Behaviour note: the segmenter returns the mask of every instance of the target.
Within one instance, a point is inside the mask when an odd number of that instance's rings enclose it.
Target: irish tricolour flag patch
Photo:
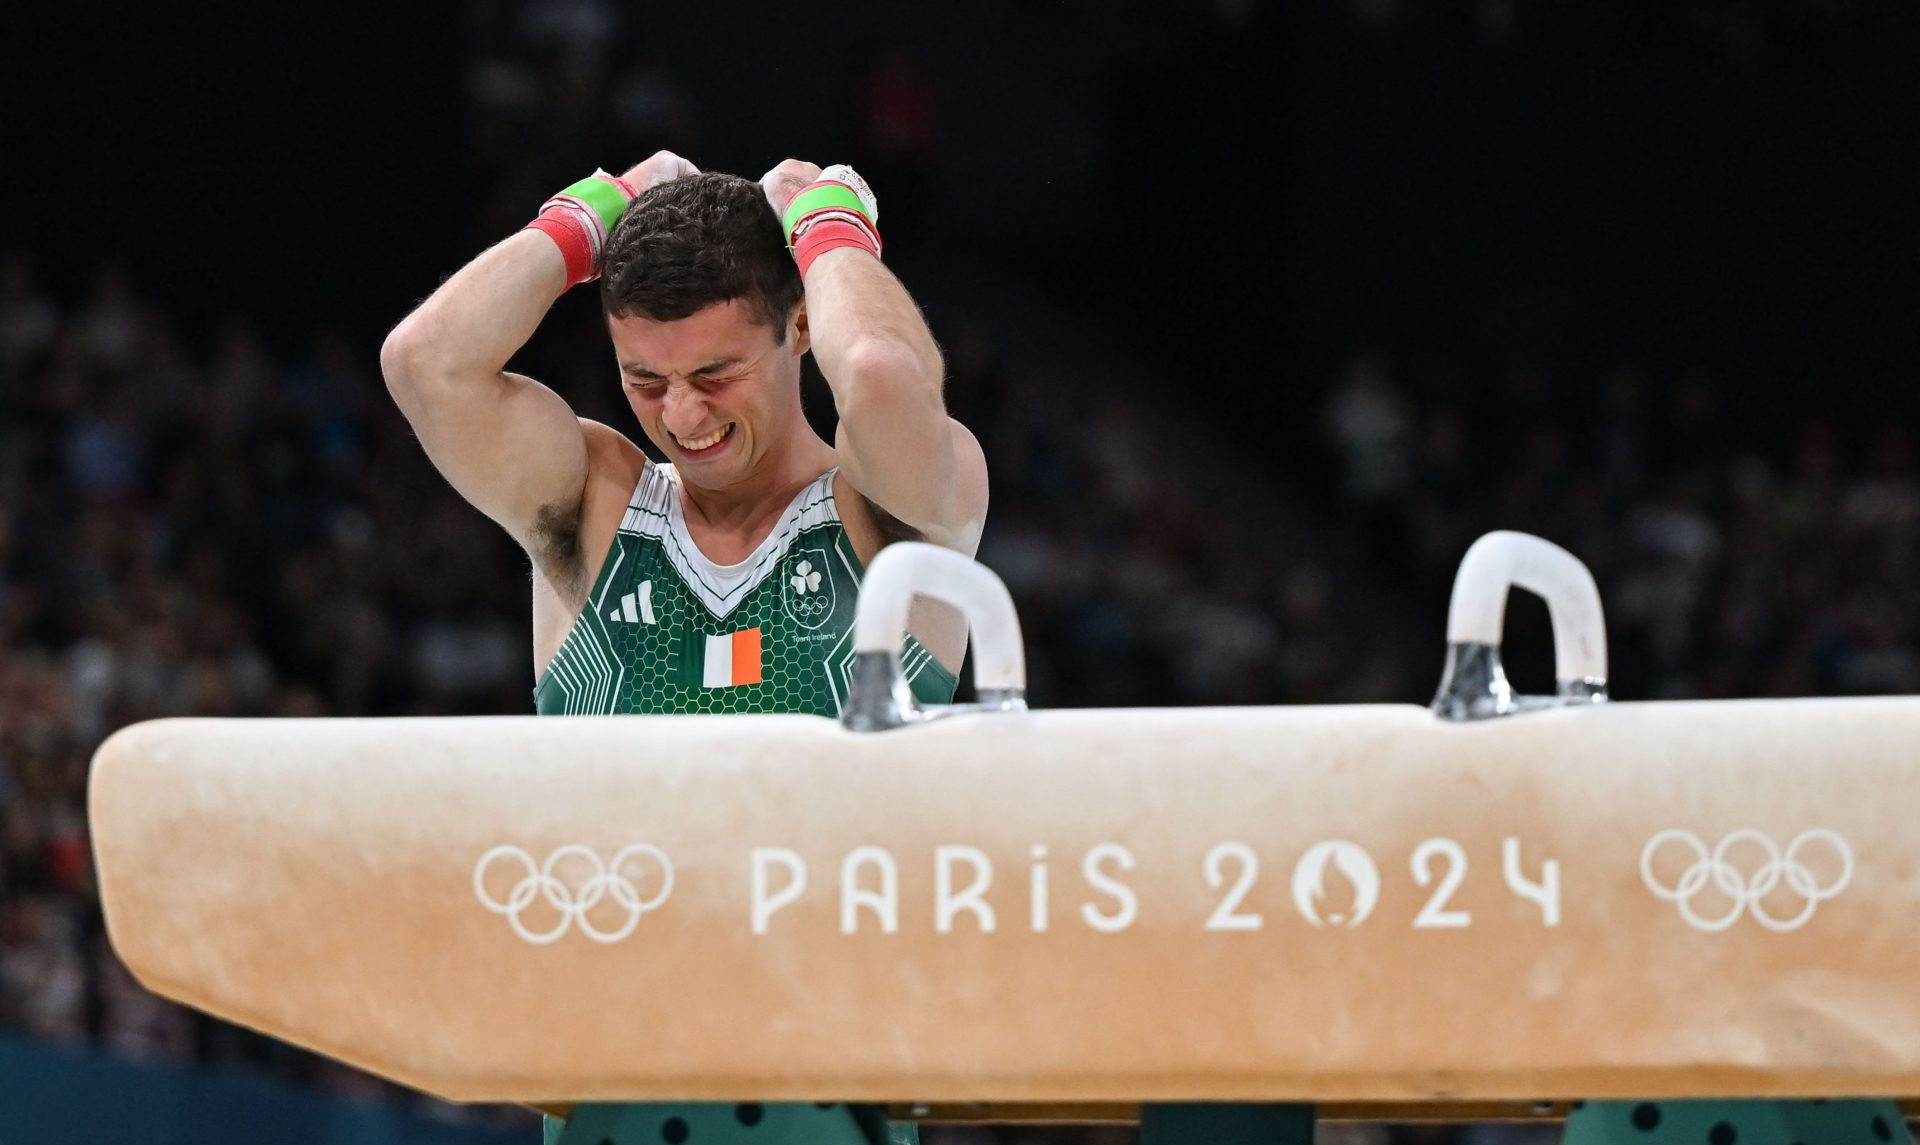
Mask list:
[[[761,629],[754,627],[726,634],[706,636],[701,682],[707,687],[728,687],[761,683],[763,678]]]

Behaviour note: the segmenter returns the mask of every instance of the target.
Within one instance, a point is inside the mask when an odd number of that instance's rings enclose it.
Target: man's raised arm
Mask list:
[[[761,182],[795,249],[803,275],[809,339],[817,362],[834,395],[840,422],[835,445],[846,478],[868,499],[933,542],[971,554],[977,549],[986,511],[988,487],[983,453],[973,435],[946,414],[943,396],[944,362],[922,315],[902,284],[879,260],[872,194],[851,169],[835,166],[824,174],[813,164],[788,159],[766,175]]]
[[[388,387],[434,464],[460,494],[534,552],[538,530],[548,516],[577,511],[587,480],[588,455],[581,425],[564,399],[536,381],[504,370],[507,361],[525,344],[552,305],[569,286],[597,274],[598,251],[621,208],[639,190],[694,170],[685,160],[662,151],[618,179],[584,180],[550,202],[533,225],[484,252],[447,281],[391,332],[381,350],[381,365]]]

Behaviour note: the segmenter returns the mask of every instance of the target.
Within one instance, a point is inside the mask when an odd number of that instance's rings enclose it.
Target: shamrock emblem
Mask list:
[[[795,565],[795,575],[789,579],[796,593],[802,595],[818,590],[821,579],[821,573],[813,569],[810,562],[804,560]]]

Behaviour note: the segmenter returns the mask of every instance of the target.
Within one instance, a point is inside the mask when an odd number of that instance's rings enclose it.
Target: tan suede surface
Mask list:
[[[856,1099],[942,1102],[1318,1099],[1345,1103],[1632,1096],[1920,1094],[1920,699],[1618,704],[1447,726],[1415,706],[1032,712],[857,735],[815,716],[153,722],[122,730],[94,760],[90,808],[109,935],[132,972],[156,992],[453,1100]],[[1720,870],[1695,872],[1688,906],[1699,916],[1734,920],[1719,931],[1697,929],[1642,874],[1642,849],[1667,830],[1688,832],[1709,852],[1730,833],[1761,832],[1781,856],[1810,829],[1835,833],[1853,861],[1849,880],[1829,836],[1809,839],[1753,903],[1736,897],[1768,873],[1766,842],[1743,837]],[[635,920],[630,906],[665,889],[659,865],[642,854],[576,919],[558,910],[511,854],[475,868],[494,847],[518,847],[535,866],[570,844],[606,862],[631,843],[658,847],[673,872],[671,893]],[[992,916],[954,911],[945,934],[937,927],[942,844],[950,899],[990,860]],[[1502,853],[1515,841],[1521,890],[1558,864],[1558,925],[1509,881]],[[796,861],[807,883],[754,933],[754,851],[762,848],[763,901],[787,885]],[[577,901],[597,861],[571,851],[553,868],[560,901]],[[897,918],[843,899],[843,864],[874,899],[896,878]],[[1695,854],[1683,840],[1655,854],[1660,885],[1680,889]],[[481,899],[517,904],[522,929],[554,940],[536,945]],[[1045,930],[1035,929],[1035,866],[1046,875]]]

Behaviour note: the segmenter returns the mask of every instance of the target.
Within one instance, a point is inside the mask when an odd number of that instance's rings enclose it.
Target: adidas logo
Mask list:
[[[635,593],[629,593],[620,598],[619,606],[606,613],[606,620],[611,623],[642,623],[654,626],[657,622],[651,601],[652,581],[643,581]]]

